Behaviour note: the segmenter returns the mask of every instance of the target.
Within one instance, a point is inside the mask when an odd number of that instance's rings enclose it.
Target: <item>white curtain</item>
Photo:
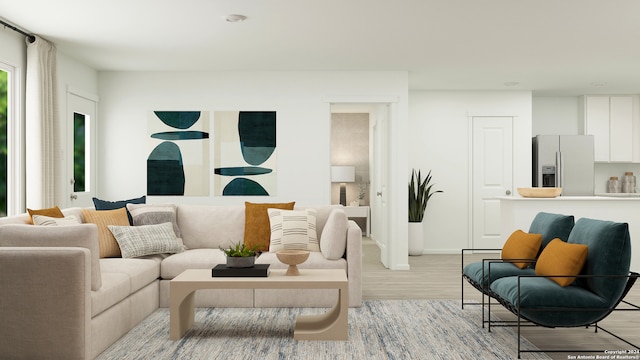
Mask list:
[[[26,168],[26,204],[28,208],[37,209],[52,207],[54,203],[54,160],[55,154],[54,144],[55,140],[54,126],[58,114],[57,110],[56,93],[57,70],[56,63],[56,49],[54,45],[36,35],[34,43],[27,43],[26,91],[25,106],[26,104],[25,118],[26,124],[25,128],[26,142],[25,146]]]

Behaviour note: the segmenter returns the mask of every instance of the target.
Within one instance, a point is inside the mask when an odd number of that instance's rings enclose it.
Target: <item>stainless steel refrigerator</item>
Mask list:
[[[538,135],[533,138],[533,177],[532,186],[537,187],[562,187],[562,196],[594,196],[594,142],[593,135]]]

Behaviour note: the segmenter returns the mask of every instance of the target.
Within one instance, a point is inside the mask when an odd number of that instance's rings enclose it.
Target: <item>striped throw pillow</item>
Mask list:
[[[289,210],[273,209],[269,208],[268,212],[271,230],[271,234],[269,252],[275,252],[281,250],[290,249],[316,251],[320,251],[316,230],[316,209],[296,210]]]

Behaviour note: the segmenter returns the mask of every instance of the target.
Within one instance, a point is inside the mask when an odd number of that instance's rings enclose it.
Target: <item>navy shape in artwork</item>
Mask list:
[[[200,117],[201,113],[200,111],[154,111],[157,117],[165,124],[174,128],[183,129],[187,129],[192,126],[197,122]]]
[[[150,138],[155,138],[165,140],[194,140],[209,139],[209,133],[200,131],[169,131],[167,132],[161,132],[152,134]]]
[[[225,168],[218,168],[214,169],[214,173],[218,175],[227,176],[244,176],[261,175],[271,173],[272,169],[265,168],[259,167],[229,167]]]
[[[245,161],[252,165],[259,165],[265,162],[271,156],[275,149],[276,145],[276,112],[239,111],[238,130],[242,154]]]
[[[154,148],[147,160],[147,195],[184,195],[185,183],[185,176],[181,152],[178,146],[174,143],[165,141]]]
[[[225,196],[243,195],[246,196],[268,196],[269,194],[261,185],[254,181],[248,179],[242,178],[236,178],[224,187],[222,195]]]

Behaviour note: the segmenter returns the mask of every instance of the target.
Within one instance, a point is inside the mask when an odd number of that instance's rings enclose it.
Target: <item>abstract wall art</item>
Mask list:
[[[204,196],[208,196],[210,187],[209,134],[209,113],[201,111],[153,111],[149,116],[148,128],[149,132],[150,153],[147,159],[147,195],[153,195]]]
[[[214,112],[214,193],[218,196],[273,196],[276,192],[276,111],[225,111],[223,112]]]

